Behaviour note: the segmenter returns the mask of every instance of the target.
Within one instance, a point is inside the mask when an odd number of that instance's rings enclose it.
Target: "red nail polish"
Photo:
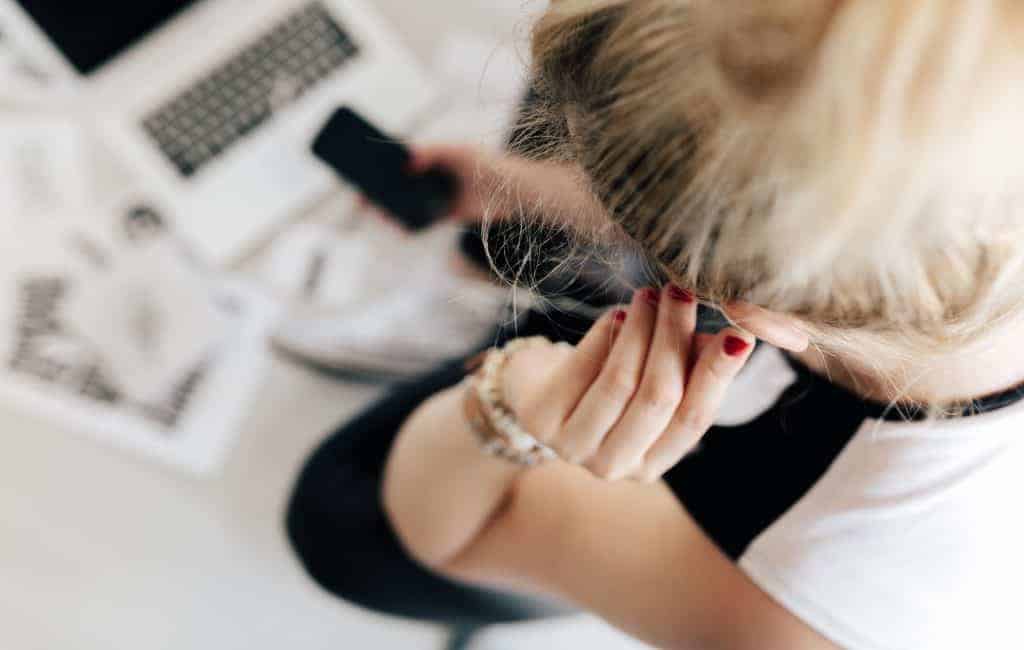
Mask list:
[[[643,295],[644,299],[652,306],[659,306],[661,296],[659,291],[655,289],[651,288],[644,289]]]
[[[728,336],[724,342],[724,350],[726,354],[733,357],[737,357],[742,355],[750,348],[750,343],[738,337],[732,336]]]
[[[694,297],[692,293],[681,288],[675,285],[670,285],[668,289],[668,293],[671,298],[675,300],[680,301],[686,304],[690,304],[694,302]]]
[[[625,322],[627,318],[627,312],[623,310],[618,310],[614,315],[614,323],[621,324]]]

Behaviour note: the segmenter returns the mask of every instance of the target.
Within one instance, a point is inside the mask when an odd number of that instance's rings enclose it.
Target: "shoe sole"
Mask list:
[[[278,340],[273,340],[270,345],[278,357],[314,371],[321,375],[334,379],[361,384],[386,384],[399,382],[423,373],[420,369],[413,371],[388,370],[362,365],[356,361],[337,362],[335,363],[314,357],[300,350],[294,349]]]

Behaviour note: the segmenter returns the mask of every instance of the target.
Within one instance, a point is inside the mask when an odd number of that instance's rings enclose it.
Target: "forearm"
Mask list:
[[[435,567],[443,566],[466,548],[497,515],[508,501],[513,487],[524,468],[485,455],[461,413],[462,385],[438,394],[420,407],[406,422],[396,440],[386,469],[383,490],[383,502],[392,524],[409,551],[423,563]]]
[[[566,163],[530,160],[519,156],[508,155],[492,161],[493,176],[489,182],[490,192],[489,210],[495,217],[505,217],[537,219],[555,226],[568,226],[579,232],[592,233],[607,226],[608,222],[600,205],[589,188],[583,175],[576,166]]]

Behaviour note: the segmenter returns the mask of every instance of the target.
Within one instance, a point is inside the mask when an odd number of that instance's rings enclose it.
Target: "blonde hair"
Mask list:
[[[560,124],[572,113],[572,136],[545,141],[544,154],[578,161],[611,218],[673,279],[713,304],[738,299],[801,317],[823,349],[866,355],[886,354],[921,359],[981,340],[999,324],[1020,316],[1024,302],[1024,215],[1018,202],[1024,189],[1024,91],[1024,5],[1015,0],[557,0],[534,29],[533,55],[548,122]]]

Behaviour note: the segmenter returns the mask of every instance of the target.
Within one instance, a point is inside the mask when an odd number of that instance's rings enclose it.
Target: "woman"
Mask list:
[[[814,1],[564,0],[553,7],[536,28],[533,52],[549,110],[566,134],[547,144],[544,163],[443,148],[421,154],[421,165],[443,160],[464,178],[463,216],[520,204],[591,236],[617,236],[638,246],[672,284],[640,290],[629,307],[609,311],[576,345],[533,339],[496,354],[468,382],[457,364],[402,390],[328,442],[313,459],[297,489],[289,522],[291,537],[314,577],[346,599],[395,613],[442,619],[514,619],[542,611],[545,597],[591,610],[659,648],[1024,648],[1014,593],[1024,578],[1024,519],[1014,501],[1024,486],[1024,359],[1018,338],[1024,331],[1024,220],[1016,201],[1024,172],[1017,160],[1023,139],[1024,88],[1013,81],[1024,67],[1024,8],[1010,1]],[[695,334],[696,301],[724,306],[734,325],[715,335]],[[356,485],[381,498],[385,514],[367,511]],[[537,317],[519,333],[559,335]]]

